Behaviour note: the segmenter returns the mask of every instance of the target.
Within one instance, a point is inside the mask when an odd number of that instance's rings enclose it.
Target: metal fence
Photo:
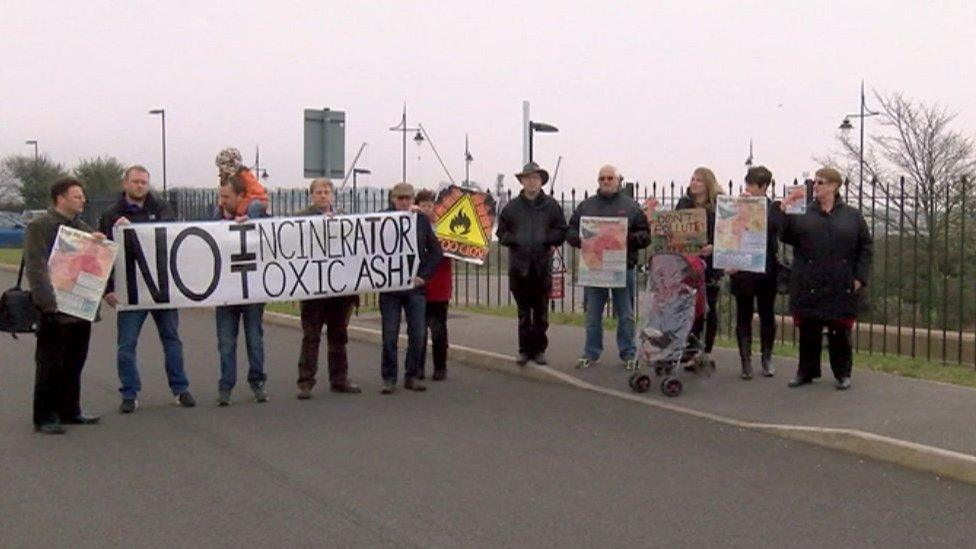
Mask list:
[[[869,309],[861,315],[854,331],[855,347],[872,353],[904,355],[946,362],[976,364],[976,279],[967,264],[976,244],[976,226],[971,185],[964,180],[941,186],[915,187],[902,180],[890,183],[868,182],[843,186],[844,201],[863,212],[874,239],[874,262],[867,297]],[[483,266],[457,262],[454,271],[454,304],[464,306],[499,307],[513,305],[507,278],[507,253],[494,241]],[[211,219],[216,208],[216,189],[175,189],[168,196],[180,220],[191,221]],[[389,207],[388,190],[363,188],[354,195],[350,189],[337,191],[337,208],[348,213],[376,212]],[[575,313],[583,311],[583,291],[577,284],[577,250],[565,244],[562,251],[567,271],[564,297],[552,302],[553,311]],[[626,191],[641,202],[655,196],[663,209],[672,209],[687,189],[672,182],[664,185],[628,183]],[[289,215],[310,204],[306,189],[276,189],[269,192],[272,215]],[[728,290],[728,277],[724,277],[719,305],[720,330],[731,339],[735,316],[735,302]],[[796,342],[797,334],[790,319],[786,295],[776,298],[780,341]],[[591,193],[572,190],[555,195],[569,218],[575,207]],[[116,198],[91,198],[85,218],[93,222]],[[777,199],[785,196],[786,186],[773,183],[770,196]],[[496,198],[499,211],[512,196],[510,192]],[[743,189],[729,182],[726,191],[739,195]],[[788,260],[790,253],[784,245],[781,252]],[[646,264],[646,251],[641,254],[641,264]],[[644,277],[640,276],[637,283],[642,288]],[[636,309],[640,315],[640,291]],[[365,299],[368,306],[376,297]]]

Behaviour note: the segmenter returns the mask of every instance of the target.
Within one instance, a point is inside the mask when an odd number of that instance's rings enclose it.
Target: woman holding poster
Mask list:
[[[715,214],[718,195],[723,193],[712,170],[705,167],[699,167],[694,170],[685,195],[679,201],[675,209],[679,210],[683,209],[700,208],[705,210],[707,222],[707,243],[698,253],[706,263],[706,291],[708,310],[704,323],[700,320],[696,321],[692,331],[703,342],[706,362],[712,350],[718,329],[718,316],[717,305],[721,280],[724,274],[722,270],[714,269],[712,265],[712,255],[715,233]],[[701,339],[703,330],[705,339]]]
[[[851,329],[856,319],[859,298],[870,277],[873,241],[862,213],[842,201],[839,191],[844,182],[841,174],[833,168],[822,168],[816,172],[814,182],[814,199],[803,215],[787,215],[781,235],[782,242],[793,246],[794,257],[790,287],[790,304],[795,324],[800,330],[798,371],[788,387],[797,387],[810,383],[821,376],[822,333],[827,328],[830,363],[839,391],[851,387],[852,355]],[[785,213],[796,199],[791,197],[783,201],[781,208]]]

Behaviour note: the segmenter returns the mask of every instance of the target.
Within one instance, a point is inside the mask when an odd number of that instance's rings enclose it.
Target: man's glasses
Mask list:
[[[609,177],[600,176],[599,178],[598,176],[598,181],[616,181],[618,177],[614,176],[607,176]]]

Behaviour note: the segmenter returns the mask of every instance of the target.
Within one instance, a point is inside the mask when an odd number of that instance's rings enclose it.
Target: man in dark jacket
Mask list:
[[[533,162],[529,162],[516,177],[523,186],[522,192],[505,206],[498,218],[497,236],[501,245],[509,248],[509,286],[518,308],[518,365],[524,365],[531,359],[540,364],[546,364],[549,295],[552,283],[551,279],[552,259],[554,249],[566,240],[567,225],[562,208],[552,197],[544,194],[540,188],[549,180],[549,174]]]
[[[635,200],[621,192],[622,177],[614,166],[606,165],[601,168],[598,175],[598,191],[578,205],[569,223],[567,241],[572,247],[581,248],[580,221],[582,217],[614,217],[627,219],[627,253],[625,286],[612,288],[584,286],[584,306],[586,313],[586,340],[583,353],[578,362],[577,368],[588,368],[599,359],[603,349],[603,313],[610,293],[612,297],[614,310],[618,319],[617,342],[619,355],[628,369],[636,369],[636,354],[634,308],[636,285],[636,267],[639,250],[650,245],[650,231],[647,218]]]
[[[86,200],[82,183],[71,177],[58,180],[52,185],[50,193],[53,206],[44,214],[33,219],[26,229],[24,252],[25,270],[30,288],[32,300],[41,313],[37,336],[35,385],[33,405],[33,423],[37,432],[48,434],[61,434],[65,432],[63,424],[85,425],[98,423],[100,418],[84,415],[80,407],[80,376],[87,358],[92,322],[59,312],[56,296],[48,267],[48,260],[61,225],[91,233],[92,229],[79,216],[84,210]],[[96,237],[105,238],[101,233],[95,233]]]
[[[118,410],[125,414],[134,412],[138,405],[137,395],[142,388],[136,360],[136,348],[142,327],[149,314],[153,317],[165,355],[165,369],[170,389],[178,404],[184,407],[195,407],[195,400],[188,390],[189,384],[185,373],[183,349],[178,330],[179,317],[177,309],[154,309],[154,310],[120,311],[117,315],[117,365],[122,401]],[[155,223],[175,220],[172,209],[164,199],[159,199],[149,191],[150,174],[144,166],[134,165],[124,171],[122,184],[123,190],[117,202],[102,214],[99,223],[100,231],[112,238],[113,227],[136,223]],[[111,305],[116,305],[113,280],[109,279],[105,300]]]
[[[412,289],[380,293],[379,300],[382,322],[382,335],[383,345],[381,361],[381,375],[383,379],[382,394],[392,394],[395,390],[397,378],[397,344],[399,336],[401,312],[406,316],[408,345],[405,362],[404,389],[424,392],[427,388],[417,379],[423,360],[425,349],[426,328],[425,311],[426,299],[424,286],[430,280],[443,256],[442,248],[427,217],[417,211],[414,215],[417,228],[417,241],[419,260],[418,272]],[[394,207],[386,211],[410,211],[414,205],[414,188],[407,183],[397,183],[390,192]]]

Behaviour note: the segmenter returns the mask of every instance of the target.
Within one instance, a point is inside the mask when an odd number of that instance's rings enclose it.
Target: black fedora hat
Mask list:
[[[515,174],[516,178],[521,181],[522,177],[535,173],[539,174],[542,180],[542,185],[545,185],[549,179],[549,175],[547,171],[534,162],[530,162],[525,165],[520,173]]]

